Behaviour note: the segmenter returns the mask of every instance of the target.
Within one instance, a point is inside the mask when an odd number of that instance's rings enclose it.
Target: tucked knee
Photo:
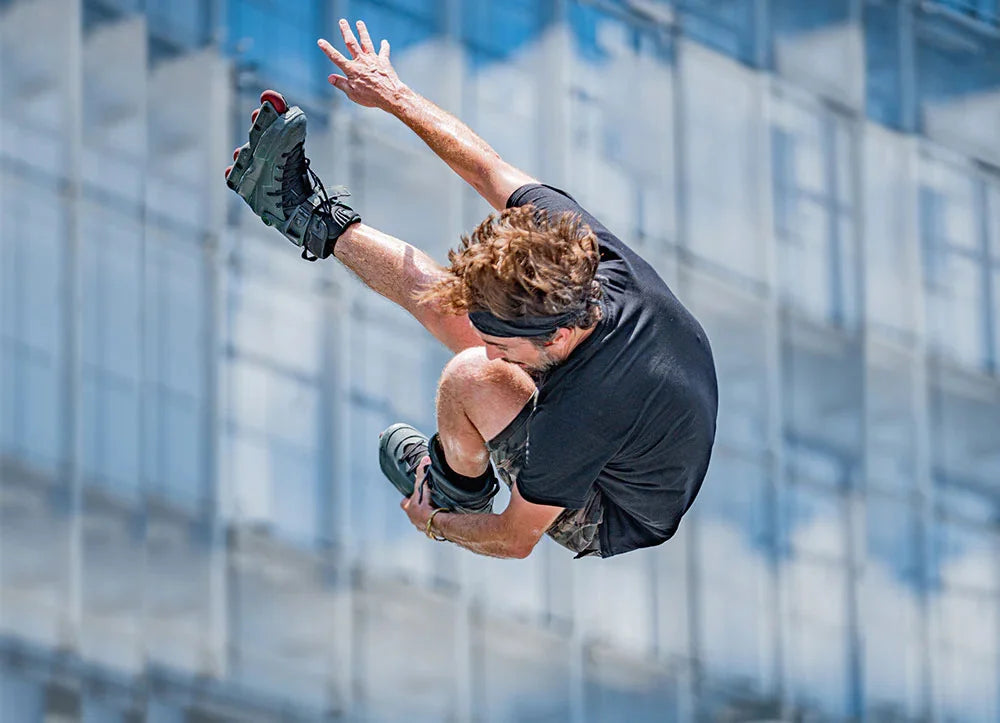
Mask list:
[[[487,359],[484,347],[467,349],[455,355],[444,368],[439,389],[439,412],[462,411],[486,440],[498,433],[522,408],[534,391],[534,383],[524,371],[515,366],[502,361]]]
[[[515,366],[500,360],[488,360],[484,347],[474,347],[462,351],[455,355],[444,368],[440,385],[442,390],[454,393],[464,399],[471,398],[484,394],[494,398],[498,392],[510,391],[517,399],[531,394],[534,386],[527,374]]]

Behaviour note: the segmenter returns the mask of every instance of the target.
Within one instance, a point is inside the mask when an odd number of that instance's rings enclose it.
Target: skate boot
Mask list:
[[[488,473],[481,489],[469,490],[458,485],[449,477],[438,435],[434,434],[430,439],[408,424],[398,423],[391,426],[380,435],[379,454],[380,467],[385,475],[402,494],[408,497],[412,494],[416,484],[416,470],[424,456],[429,456],[431,461],[427,469],[427,486],[430,491],[432,504],[436,507],[462,513],[488,513],[492,511],[492,500],[500,487],[491,466],[487,469]]]
[[[360,221],[360,215],[339,199],[351,195],[343,185],[327,190],[311,168],[304,151],[307,119],[305,113],[297,106],[289,108],[283,97],[270,89],[260,95],[261,107],[253,113],[248,143],[234,151],[234,164],[226,169],[227,186],[236,192],[268,226],[274,226],[293,243],[303,249],[302,256],[311,261],[331,255],[337,239],[349,225]]]

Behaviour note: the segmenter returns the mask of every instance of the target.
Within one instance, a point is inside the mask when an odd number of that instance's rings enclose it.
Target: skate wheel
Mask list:
[[[233,155],[233,159],[235,162],[238,158],[239,154],[241,150],[242,149],[238,148],[234,150]]]
[[[260,97],[260,101],[263,105],[264,102],[270,102],[275,109],[280,115],[287,111],[288,107],[286,102],[282,95],[276,91],[272,90],[265,90]]]
[[[255,123],[260,111],[260,109],[259,108],[254,110],[251,114],[251,123]]]
[[[233,166],[228,166],[225,170],[225,176],[227,179],[233,169]]]

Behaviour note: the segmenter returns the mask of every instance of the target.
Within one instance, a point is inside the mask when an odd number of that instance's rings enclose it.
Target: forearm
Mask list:
[[[337,241],[334,255],[360,278],[368,287],[412,313],[415,311],[415,293],[442,273],[441,267],[423,251],[401,240],[361,223],[356,223],[347,228]]]
[[[359,105],[379,108],[393,114],[409,127],[462,178],[471,185],[497,210],[504,209],[509,196],[519,187],[536,180],[503,161],[492,148],[463,123],[402,83],[389,62],[389,44],[384,39],[377,54],[363,21],[357,24],[361,39],[359,44],[346,20],[341,19],[340,29],[351,58],[347,58],[325,40],[318,40],[320,48],[345,75],[329,75],[329,81]]]
[[[456,353],[468,347],[482,345],[465,316],[458,316],[446,313],[430,305],[416,303],[416,293],[443,274],[444,270],[429,256],[417,247],[361,223],[357,223],[348,227],[336,242],[334,255],[360,278],[368,287],[408,311],[443,344]]]
[[[492,147],[460,120],[404,85],[393,98],[388,110],[416,133],[447,165],[481,194],[487,196],[494,181],[491,176],[501,159]]]
[[[458,545],[475,553],[487,556],[502,558],[525,558],[530,552],[532,547],[527,547],[514,535],[503,515],[491,514],[463,514],[442,512],[435,515],[433,526],[435,532]]]

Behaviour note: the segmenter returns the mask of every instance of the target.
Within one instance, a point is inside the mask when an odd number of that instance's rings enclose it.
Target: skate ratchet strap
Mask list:
[[[510,320],[500,319],[488,311],[475,311],[469,313],[469,318],[474,327],[482,334],[498,337],[537,337],[550,335],[560,328],[571,326],[580,319],[583,310],[576,310],[557,315],[533,317],[528,316]]]

